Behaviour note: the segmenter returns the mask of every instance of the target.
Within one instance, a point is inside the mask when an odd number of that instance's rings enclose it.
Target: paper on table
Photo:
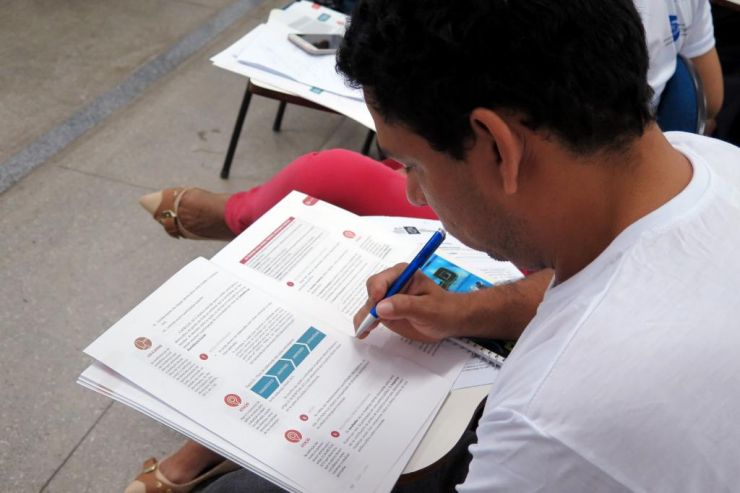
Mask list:
[[[259,25],[247,35],[248,41],[237,56],[237,60],[241,63],[250,66],[288,78],[298,82],[346,97],[363,101],[362,91],[348,86],[342,76],[336,72],[336,59],[334,55],[315,56],[308,54],[288,40],[288,36],[291,30],[278,23],[272,23]]]
[[[345,29],[348,17],[346,15],[315,3],[307,1],[297,1],[292,3],[284,9],[274,9],[270,12],[267,23],[279,23],[289,28],[294,32],[305,33],[320,33],[343,34]]]
[[[364,101],[353,98],[348,98],[307,85],[258,68],[249,66],[239,63],[236,57],[250,41],[247,35],[225,50],[210,59],[215,66],[234,73],[251,78],[256,85],[264,83],[280,91],[298,96],[337,112],[354,120],[371,130],[375,129],[374,123]]]

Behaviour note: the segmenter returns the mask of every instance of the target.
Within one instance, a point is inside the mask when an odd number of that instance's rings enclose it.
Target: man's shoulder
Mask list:
[[[676,131],[671,131],[663,133],[674,147],[686,146],[700,150],[712,152],[713,151],[721,152],[722,154],[733,155],[737,156],[740,152],[740,148],[732,144],[715,138],[688,132]]]
[[[714,173],[734,186],[740,191],[740,148],[732,144],[717,139],[685,132],[666,132],[665,136],[674,148],[692,157],[701,159]]]
[[[613,472],[614,477],[626,477],[649,462],[655,464],[655,475],[645,478],[644,486],[673,470],[684,470],[711,456],[716,464],[705,469],[707,484],[718,484],[716,475],[728,470],[735,459],[733,447],[716,444],[740,441],[740,424],[727,418],[740,412],[740,398],[735,393],[733,380],[722,376],[740,374],[740,365],[735,348],[740,347],[740,332],[735,330],[740,311],[734,293],[740,286],[740,259],[734,253],[740,234],[733,225],[740,224],[740,210],[721,210],[727,203],[719,201],[697,215],[680,216],[670,228],[649,229],[586,289],[554,307],[544,307],[543,316],[505,366],[492,399],[491,417],[495,417],[493,406],[520,414],[519,426],[534,427],[542,440],[552,440],[579,454],[587,454],[590,461]],[[723,148],[723,144],[709,142],[711,149]],[[719,402],[723,405],[706,407],[706,402]],[[665,449],[675,451],[665,457]]]

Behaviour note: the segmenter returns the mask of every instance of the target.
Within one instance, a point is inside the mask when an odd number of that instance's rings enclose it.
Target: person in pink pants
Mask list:
[[[221,239],[231,239],[240,233],[291,191],[297,190],[360,215],[378,215],[436,219],[434,212],[427,206],[413,206],[406,198],[406,178],[402,165],[392,160],[378,161],[348,150],[337,149],[311,153],[301,156],[283,168],[269,180],[246,191],[230,194],[215,193],[197,188],[170,188],[144,196],[139,200],[169,234],[175,237]]]

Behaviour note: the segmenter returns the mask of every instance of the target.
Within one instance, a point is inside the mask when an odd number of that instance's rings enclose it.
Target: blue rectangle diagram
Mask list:
[[[284,359],[290,360],[297,366],[310,354],[310,350],[308,348],[306,344],[299,344],[297,343],[292,345],[289,349],[283,356]]]
[[[315,349],[318,344],[325,338],[325,334],[317,329],[313,327],[309,327],[309,329],[298,339],[297,343],[306,344],[309,348],[311,350]]]
[[[276,377],[266,375],[261,378],[251,389],[255,393],[266,399],[270,397],[279,387],[279,383]]]
[[[290,361],[286,359],[281,359],[273,365],[266,373],[267,376],[273,376],[278,379],[279,383],[283,383],[287,378],[293,371],[296,365],[295,365]]]

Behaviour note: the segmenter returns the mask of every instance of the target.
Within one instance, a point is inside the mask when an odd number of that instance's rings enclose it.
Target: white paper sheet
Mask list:
[[[80,376],[77,382],[85,387],[105,395],[146,415],[215,451],[224,457],[244,467],[290,491],[300,491],[299,486],[289,482],[277,471],[255,458],[250,456],[249,460],[244,460],[245,453],[230,443],[186,416],[165,404],[160,400],[142,390],[102,364],[95,362],[86,369]]]
[[[257,85],[265,85],[283,92],[294,95],[323,106],[354,120],[371,130],[375,130],[374,122],[364,101],[348,98],[318,89],[259,69],[241,64],[237,61],[227,52],[222,52],[211,59],[215,66],[249,78]]]
[[[295,191],[210,261],[197,259],[179,272],[87,348],[85,352],[152,396],[197,422],[261,464],[269,464],[273,471],[254,465],[254,469],[284,484],[293,484],[308,492],[334,490],[375,491],[385,476],[403,465],[399,463],[440,405],[467,358],[465,352],[448,343],[433,346],[412,344],[389,332],[381,347],[354,339],[353,333],[326,320],[347,321],[364,300],[361,288],[354,292],[351,273],[357,269],[360,281],[390,258],[407,256],[407,250],[377,234],[360,218]]]
[[[301,492],[300,486],[287,481],[285,477],[268,465],[251,456],[245,461],[245,453],[229,442],[132,384],[108,368],[99,363],[93,363],[78,377],[78,383],[87,388],[100,393],[134,409],[177,431],[191,439],[202,444],[226,458],[292,492]],[[433,420],[438,411],[436,408],[420,431],[376,489],[377,492],[387,492],[391,490],[424,436],[424,432]]]
[[[344,14],[313,2],[300,0],[292,3],[283,9],[274,9],[270,12],[267,23],[279,23],[289,28],[295,32],[304,33],[320,33],[343,34],[348,20],[348,16]]]
[[[511,262],[498,261],[493,259],[487,254],[470,248],[448,233],[446,240],[436,252],[441,256],[467,270],[485,279],[492,284],[498,284],[502,282],[509,282],[524,276]],[[394,233],[397,237],[418,245],[422,244],[426,238],[443,225],[437,220],[384,216],[367,216],[366,219],[385,231]]]
[[[361,90],[347,86],[343,77],[336,72],[336,59],[334,55],[310,55],[288,40],[288,34],[293,31],[277,23],[271,23],[258,26],[248,34],[242,49],[237,56],[237,61],[242,64],[284,77],[303,84],[342,96],[362,101],[363,97]]]
[[[295,95],[335,111],[352,119],[372,130],[376,129],[372,118],[363,99],[357,99],[357,93],[352,97],[346,97],[279,75],[273,71],[243,64],[238,61],[239,54],[246,50],[253,38],[249,33],[243,37],[225,50],[211,58],[214,65],[218,67],[249,78],[257,85],[268,86],[272,89]],[[283,25],[284,30],[291,31],[295,30],[288,26]],[[330,72],[339,77],[332,66]],[[304,5],[303,10],[308,2],[297,2]],[[276,19],[280,19],[281,15],[277,14]]]

